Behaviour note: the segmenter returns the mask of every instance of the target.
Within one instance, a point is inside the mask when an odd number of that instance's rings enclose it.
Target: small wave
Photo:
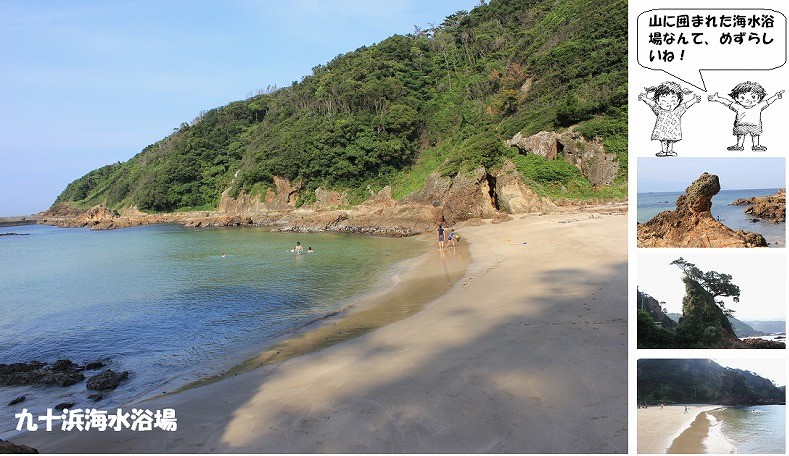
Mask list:
[[[706,418],[710,421],[710,427],[706,436],[703,441],[706,454],[734,454],[738,453],[737,449],[725,436],[722,431],[722,421],[717,419],[716,417],[709,413],[705,413]]]

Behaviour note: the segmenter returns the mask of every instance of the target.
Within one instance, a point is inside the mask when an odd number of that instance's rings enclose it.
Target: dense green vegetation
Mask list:
[[[708,359],[640,359],[637,364],[637,395],[639,404],[676,403],[697,403],[734,405],[785,404],[785,387],[779,388],[769,380],[747,371],[723,367]]]
[[[468,12],[460,11],[446,18],[440,25],[383,41],[337,57],[290,86],[211,110],[128,160],[92,171],[69,185],[56,202],[71,201],[83,205],[104,204],[114,209],[133,204],[144,210],[164,211],[215,207],[223,190],[232,186],[232,192],[261,192],[271,185],[274,175],[301,182],[308,191],[318,187],[349,190],[352,204],[389,183],[396,198],[420,188],[431,171],[450,176],[481,166],[495,170],[505,158],[513,158],[526,179],[544,194],[564,198],[619,197],[626,195],[627,155],[627,3],[623,0],[493,0]],[[573,166],[561,160],[550,161],[534,156],[522,156],[504,147],[504,141],[520,130],[527,134],[573,126],[588,137],[601,137],[607,150],[617,154],[622,166],[616,186],[594,190]]]

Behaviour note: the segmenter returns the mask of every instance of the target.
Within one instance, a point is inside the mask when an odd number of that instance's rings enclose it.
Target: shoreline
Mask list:
[[[610,453],[627,451],[627,388],[626,221],[626,214],[577,212],[522,217],[506,223],[459,228],[462,245],[468,246],[472,262],[460,280],[426,304],[420,312],[406,312],[408,318],[390,322],[353,339],[180,392],[141,402],[139,406],[150,409],[175,408],[178,418],[178,432],[27,433],[13,440],[47,452],[522,452]],[[445,270],[436,268],[427,280],[443,280]]]
[[[703,414],[709,411],[724,407],[720,405],[689,405],[689,413],[684,413],[684,405],[669,405],[662,409],[656,406],[645,409],[637,409],[637,454],[693,453],[697,451],[685,451],[694,441],[703,446],[703,439],[710,424]],[[677,443],[679,437],[683,437],[682,441]],[[671,450],[675,442],[678,446]],[[703,431],[700,439],[698,433]],[[704,428],[704,421],[708,425]]]
[[[266,344],[257,354],[244,360],[221,373],[193,381],[165,393],[142,398],[137,403],[178,393],[209,384],[263,367],[272,365],[296,357],[310,354],[343,342],[354,339],[374,330],[417,313],[429,302],[448,291],[451,286],[463,277],[470,263],[469,246],[465,243],[444,254],[456,256],[462,260],[443,271],[446,281],[429,272],[442,254],[430,251],[393,265],[392,270],[370,285],[370,291],[361,293],[342,308],[290,330]],[[404,277],[386,289],[373,291],[375,287],[387,280],[391,274]]]

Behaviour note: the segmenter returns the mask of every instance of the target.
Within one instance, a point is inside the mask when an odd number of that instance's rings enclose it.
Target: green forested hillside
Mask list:
[[[731,405],[785,404],[785,390],[774,385],[771,381],[748,371],[723,367],[708,359],[640,359],[637,365],[637,391],[639,403],[698,403]]]
[[[458,11],[436,26],[404,36],[392,36],[382,42],[340,55],[290,86],[211,110],[127,161],[96,169],[70,184],[56,201],[87,205],[103,204],[114,209],[133,204],[144,210],[162,211],[216,207],[221,192],[232,185],[232,193],[265,191],[275,175],[303,182],[303,202],[316,187],[348,190],[352,204],[359,202],[372,190],[391,184],[396,199],[418,189],[431,171],[451,176],[481,165],[494,170],[505,157],[513,158],[530,183],[557,197],[569,187],[586,196],[625,195],[626,185],[627,5],[625,0],[493,0],[468,12]],[[586,137],[602,137],[607,151],[616,153],[622,165],[617,189],[592,189],[575,167],[562,160],[548,161],[536,156],[523,157],[503,144],[519,130],[529,135],[542,130],[557,130],[575,124]]]

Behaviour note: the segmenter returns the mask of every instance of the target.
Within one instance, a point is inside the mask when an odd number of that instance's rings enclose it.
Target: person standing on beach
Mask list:
[[[444,247],[444,229],[442,225],[440,224],[437,229],[438,235],[438,239],[439,249],[443,249]]]
[[[454,228],[450,230],[448,237],[448,242],[451,243],[452,247],[455,247],[455,232]]]

